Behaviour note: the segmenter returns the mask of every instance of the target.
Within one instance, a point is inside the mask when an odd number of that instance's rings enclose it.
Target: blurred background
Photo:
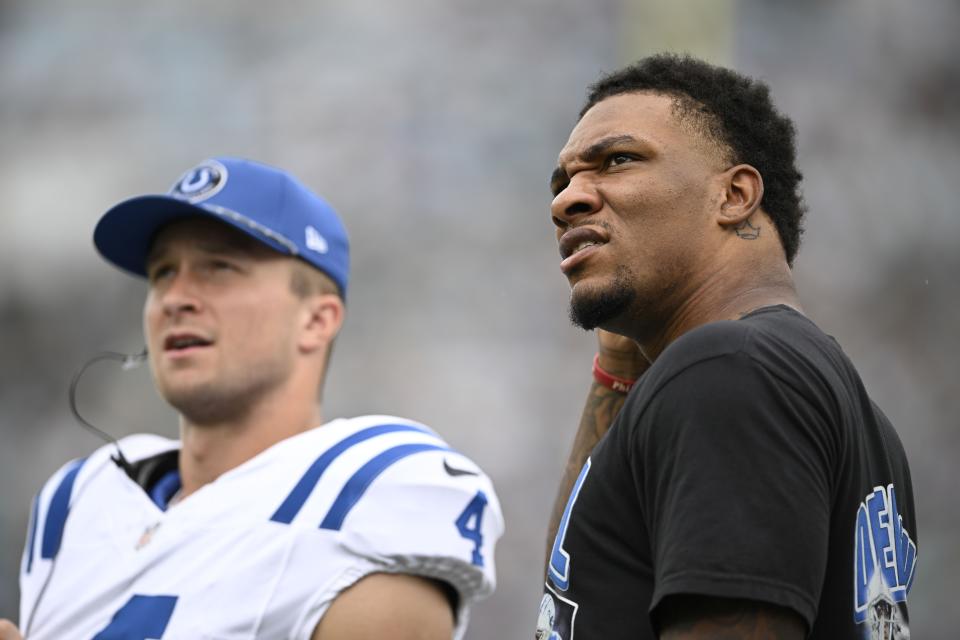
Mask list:
[[[286,168],[335,204],[353,236],[353,270],[347,323],[334,355],[324,406],[327,417],[387,412],[425,421],[478,461],[494,477],[508,527],[498,548],[499,590],[474,611],[470,640],[529,638],[536,624],[548,512],[590,378],[593,337],[568,325],[566,291],[549,216],[548,176],[575,120],[588,82],[644,54],[662,50],[687,51],[767,80],[781,109],[795,118],[809,215],[795,274],[807,312],[850,353],[872,395],[897,426],[912,463],[920,519],[918,576],[910,598],[914,638],[956,638],[954,604],[960,556],[957,462],[960,457],[960,285],[960,4],[953,0],[696,1],[560,0],[394,0],[150,3],[97,0],[0,0],[0,432],[0,616],[17,618],[17,573],[32,494],[64,462],[101,445],[71,419],[66,398],[71,373],[98,350],[139,351],[143,285],[100,261],[89,238],[102,211],[129,195],[165,191],[181,173],[211,154],[243,155]],[[141,430],[176,435],[176,418],[154,394],[146,368],[128,372],[104,363],[91,368],[79,387],[80,408],[87,418],[117,436]]]

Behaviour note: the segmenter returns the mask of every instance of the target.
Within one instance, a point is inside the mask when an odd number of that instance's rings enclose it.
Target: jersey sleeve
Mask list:
[[[788,386],[744,352],[737,352],[701,361],[681,371],[658,390],[632,434],[638,440],[629,447],[653,548],[656,583],[650,612],[669,595],[692,594],[757,600],[791,608],[812,625],[826,567],[832,490],[832,445],[827,407],[817,406],[808,393]]]
[[[473,462],[456,452],[440,449],[412,455],[394,464],[372,483],[366,496],[359,500],[349,516],[350,522],[346,529],[348,543],[359,553],[384,563],[390,570],[424,575],[448,582],[458,591],[460,599],[468,603],[489,595],[495,587],[494,546],[503,532],[503,519],[499,503],[491,482]]]
[[[439,440],[393,446],[371,458],[357,469],[329,507],[325,507],[320,529],[336,533],[341,552],[352,558],[350,570],[324,586],[316,598],[307,603],[298,628],[305,634],[314,627],[337,593],[373,573],[404,573],[434,579],[450,585],[457,594],[454,638],[462,638],[468,623],[470,605],[492,593],[496,584],[494,547],[504,528],[500,505],[489,478],[469,459],[452,450]]]
[[[316,448],[294,467],[305,469],[298,481],[270,520],[288,524],[296,533],[296,542],[285,562],[284,588],[278,588],[274,600],[289,599],[287,587],[300,584],[303,592],[288,604],[297,608],[293,637],[307,639],[338,595],[372,573],[402,573],[434,579],[450,586],[456,594],[456,638],[463,637],[471,604],[493,592],[495,584],[495,545],[503,530],[503,516],[491,481],[475,463],[450,447],[437,433],[421,423],[392,416],[363,416],[336,423],[332,431],[316,430]],[[316,558],[324,558],[322,570],[315,568]]]

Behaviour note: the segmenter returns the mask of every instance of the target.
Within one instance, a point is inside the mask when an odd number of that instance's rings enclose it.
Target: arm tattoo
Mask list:
[[[720,599],[691,596],[674,596],[665,603],[668,610],[663,612],[661,640],[801,640],[805,635],[805,626],[799,615],[788,609],[756,601]]]
[[[735,227],[735,232],[738,237],[745,240],[755,240],[759,238],[761,229],[760,225],[753,226],[748,218]]]
[[[626,398],[625,394],[614,391],[594,382],[588,396],[574,441],[561,481],[551,514],[548,532],[545,568],[548,564],[550,554],[556,533],[571,490],[584,464],[595,446],[607,431],[622,407]]]

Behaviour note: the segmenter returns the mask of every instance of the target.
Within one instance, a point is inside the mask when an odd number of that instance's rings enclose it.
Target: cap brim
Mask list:
[[[96,248],[105,259],[121,269],[141,277],[147,277],[146,262],[156,233],[165,226],[177,220],[199,216],[212,218],[246,233],[282,253],[289,254],[289,249],[272,239],[257,233],[252,229],[199,204],[193,204],[177,198],[163,195],[148,195],[128,199],[114,206],[103,215],[95,227],[93,238]]]

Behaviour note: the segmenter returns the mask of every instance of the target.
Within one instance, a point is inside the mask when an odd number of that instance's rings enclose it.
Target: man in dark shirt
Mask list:
[[[552,176],[552,212],[565,274],[571,286],[571,319],[585,329],[601,328],[593,385],[558,499],[536,636],[543,640],[736,638],[909,639],[907,596],[915,575],[917,533],[912,488],[905,453],[889,421],[867,396],[859,376],[836,342],[803,316],[791,275],[803,214],[791,121],[773,107],[765,84],[684,56],[658,55],[606,77],[594,85]]]

